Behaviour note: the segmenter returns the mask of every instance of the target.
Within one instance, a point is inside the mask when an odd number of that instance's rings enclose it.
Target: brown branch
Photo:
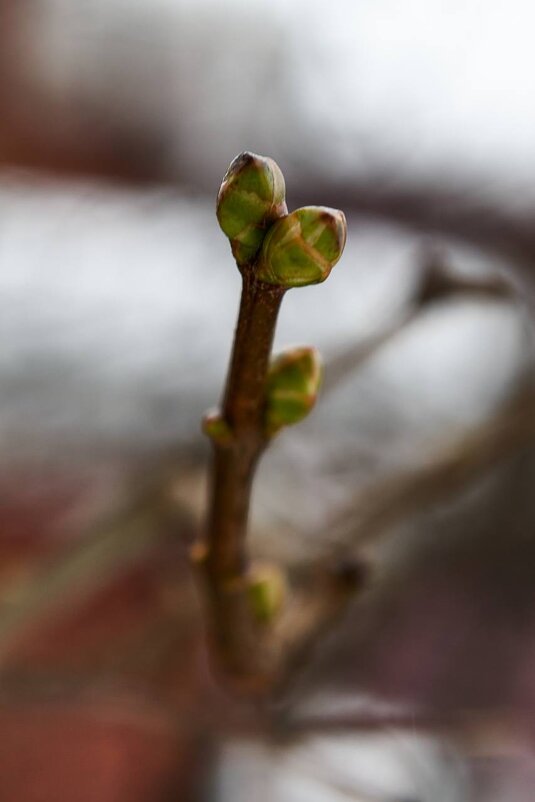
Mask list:
[[[255,619],[249,596],[248,581],[248,562],[245,544],[253,479],[258,461],[268,442],[265,432],[264,417],[266,377],[277,318],[285,289],[262,282],[255,278],[253,264],[242,268],[243,283],[240,309],[221,412],[222,417],[229,430],[229,437],[221,441],[212,437],[213,455],[205,542],[194,547],[193,554],[198,560],[204,596],[208,603],[209,631],[217,661],[227,678],[242,691],[263,690],[273,670],[273,660],[268,654],[271,650],[266,626]]]
[[[416,318],[416,311],[410,311],[405,313],[384,330],[356,342],[351,343],[341,348],[326,361],[325,368],[325,375],[322,388],[322,397],[332,392],[367,361],[373,357],[383,346],[392,340]]]
[[[316,555],[309,564],[307,585],[277,625],[277,636],[284,645],[284,663],[277,689],[282,692],[301,667],[309,661],[315,645],[338,618],[357,591],[364,589],[372,572],[369,557],[354,551],[354,545],[363,545],[397,521],[463,489],[464,485],[535,439],[535,418],[531,415],[535,405],[535,390],[528,388],[504,410],[457,442],[445,448],[422,466],[379,481],[359,493],[333,523],[330,540],[320,559]],[[493,275],[467,279],[451,271],[442,254],[433,249],[424,253],[425,259],[421,275],[408,309],[386,330],[341,350],[327,362],[323,395],[335,389],[346,377],[414,321],[428,305],[452,296],[472,296],[480,301],[511,299],[512,290],[507,281]]]
[[[232,442],[222,445],[214,441],[214,457],[207,529],[207,568],[211,575],[220,579],[231,579],[242,574],[246,566],[244,547],[252,483],[257,462],[267,443],[264,431],[265,384],[269,360],[278,314],[285,289],[256,280],[250,268],[244,270],[240,310],[227,382],[222,405],[222,416],[232,431]]]
[[[419,278],[408,306],[390,324],[387,328],[364,339],[348,344],[341,348],[326,361],[322,395],[332,392],[349,376],[418,318],[419,314],[433,304],[452,298],[474,298],[480,301],[505,301],[514,299],[514,292],[510,283],[500,276],[494,274],[472,277],[461,276],[452,270],[445,250],[434,243],[430,243],[424,247],[421,257],[421,268]]]
[[[324,281],[342,254],[346,239],[346,221],[342,212],[321,207],[307,207],[288,214],[284,196],[284,177],[274,161],[245,151],[232,161],[218,192],[217,217],[222,230],[229,238],[243,281],[240,309],[226,386],[220,412],[205,417],[204,428],[214,448],[207,527],[204,540],[194,545],[192,555],[198,566],[208,610],[212,651],[229,682],[237,689],[245,693],[270,691],[275,685],[285,657],[285,640],[281,635],[279,610],[286,585],[282,571],[275,566],[249,565],[245,544],[253,479],[258,461],[274,432],[301,419],[314,403],[321,371],[311,349],[294,349],[293,355],[269,364],[278,313],[286,288]],[[284,610],[295,609],[291,601]]]
[[[326,630],[337,621],[349,602],[355,598],[355,590],[364,589],[373,574],[373,562],[363,549],[393,525],[438,503],[444,502],[465,489],[488,471],[533,445],[535,441],[535,387],[526,387],[507,407],[454,443],[437,452],[432,459],[413,469],[376,482],[358,493],[332,525],[330,541],[301,570],[309,575],[309,586],[301,601],[279,624],[279,635],[284,645],[285,656],[284,667],[277,690],[286,691],[288,682],[294,679],[297,671],[312,660],[313,650]],[[295,734],[331,728],[335,730],[396,726],[403,726],[403,717],[373,716],[336,716],[332,719],[321,716],[305,720],[290,730]],[[336,575],[336,566],[348,568],[346,585],[328,579]]]
[[[329,552],[364,546],[397,522],[450,498],[456,493],[460,492],[480,477],[483,473],[531,445],[535,439],[535,390],[530,387],[521,393],[505,408],[458,440],[437,453],[430,461],[398,475],[381,480],[361,491],[354,497],[332,526],[332,538],[328,546]]]
[[[267,443],[264,427],[265,385],[270,351],[278,312],[285,290],[257,281],[249,267],[244,270],[244,280],[240,312],[227,384],[222,402],[222,415],[231,433],[230,439],[214,440],[214,457],[206,542],[200,552],[205,596],[208,600],[211,635],[220,664],[241,689],[281,691],[307,658],[321,634],[341,612],[363,580],[363,565],[354,565],[357,575],[349,579],[338,572],[339,560],[325,562],[312,572],[313,578],[304,592],[295,588],[281,616],[268,627],[255,620],[248,595],[248,564],[245,544],[251,491],[256,465]],[[427,467],[371,489],[363,501],[358,499],[358,514],[351,506],[346,518],[339,521],[340,541],[345,544],[347,535],[344,524],[353,532],[355,517],[363,519],[362,530],[371,535],[404,511],[406,505],[413,509],[444,490],[451,473],[452,492],[461,486],[466,475],[476,474],[490,460],[500,458],[502,439],[494,450],[478,432],[467,445],[468,455],[456,447],[441,456],[434,472]],[[491,277],[472,281],[457,277],[444,263],[428,254],[409,310],[385,332],[340,353],[329,365],[327,390],[331,389],[353,368],[369,357],[413,320],[424,306],[455,294],[472,294],[479,298],[502,298],[510,295],[509,286]]]
[[[393,179],[380,173],[362,181],[350,179],[335,183],[322,182],[314,176],[300,186],[297,201],[314,191],[322,196],[327,204],[339,205],[360,215],[375,219],[380,219],[428,234],[455,238],[511,260],[526,270],[527,278],[532,273],[535,262],[535,230],[533,223],[535,207],[529,202],[519,211],[482,193],[475,195],[473,187],[457,176],[449,179],[439,176],[431,183],[420,183],[401,178]]]

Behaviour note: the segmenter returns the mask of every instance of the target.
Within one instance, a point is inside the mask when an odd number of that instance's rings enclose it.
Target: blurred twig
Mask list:
[[[376,219],[387,220],[427,234],[451,237],[474,245],[512,261],[518,266],[528,269],[527,276],[532,273],[535,262],[535,204],[527,204],[521,211],[480,192],[476,195],[473,188],[458,180],[438,177],[432,183],[426,184],[379,174],[363,181],[351,180],[336,183],[318,182],[317,177],[312,177],[314,191],[321,192],[327,203],[337,203],[357,214]],[[300,195],[306,196],[312,189],[307,185],[301,185]]]
[[[433,304],[455,297],[471,297],[480,301],[493,300],[509,300],[514,295],[512,286],[503,277],[492,274],[479,277],[467,277],[457,274],[452,269],[445,250],[432,243],[424,248],[421,258],[421,266],[418,280],[408,306],[386,329],[363,340],[342,347],[326,361],[322,394],[330,393],[371,358],[385,345],[392,340],[414,321],[426,309]]]
[[[535,389],[531,386],[516,396],[510,404],[479,426],[435,453],[432,457],[416,467],[379,481],[369,487],[359,491],[332,525],[329,550],[342,551],[364,546],[389,527],[415,513],[424,511],[432,505],[446,501],[463,490],[487,471],[519,452],[529,448],[535,439]]]
[[[301,600],[301,611],[282,619],[282,641],[287,643],[285,667],[280,684],[282,688],[308,660],[313,647],[346,607],[347,602],[365,585],[369,574],[368,559],[354,546],[362,546],[396,522],[462,490],[464,486],[535,439],[535,388],[529,388],[517,396],[510,405],[454,443],[446,446],[423,465],[380,481],[359,493],[339,515],[331,526],[326,551],[320,559],[314,558],[313,577],[308,597]],[[327,363],[325,391],[330,392],[351,373],[393,339],[431,304],[455,296],[472,296],[480,300],[509,299],[513,293],[508,282],[493,275],[476,278],[465,278],[454,273],[442,252],[433,248],[425,250],[421,274],[408,310],[389,329],[365,341],[344,349]],[[328,588],[329,578],[337,574],[349,577],[347,585],[339,581]]]

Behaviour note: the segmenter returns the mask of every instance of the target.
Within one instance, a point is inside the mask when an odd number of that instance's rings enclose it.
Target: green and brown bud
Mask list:
[[[343,212],[323,206],[306,206],[283,217],[271,226],[263,242],[257,273],[258,279],[285,287],[300,287],[310,284],[318,284],[325,280],[341,256],[346,242],[347,230],[346,218]]]
[[[257,277],[263,281],[289,288],[319,283],[325,280],[341,256],[346,242],[347,226],[343,212],[329,208],[312,206],[298,209],[274,223],[264,239],[257,273]]]
[[[285,576],[279,567],[270,563],[255,563],[250,569],[248,579],[248,593],[255,617],[259,621],[266,624],[271,623],[280,611],[287,593],[287,584]]]
[[[275,220],[287,213],[285,198],[285,184],[283,174],[274,160],[245,151],[234,159],[225,175],[218,194],[217,203],[217,217],[221,228],[229,239],[234,257],[240,266],[252,260],[256,255],[262,243],[267,230]]]
[[[214,408],[207,411],[202,418],[202,431],[216,444],[222,446],[227,446],[231,445],[233,438],[232,432],[229,426],[221,414],[220,409]]]
[[[322,379],[322,365],[319,352],[311,347],[301,347],[286,350],[273,359],[270,365],[267,378],[265,423],[267,433],[271,436],[284,426],[295,424],[305,418],[314,406]]]

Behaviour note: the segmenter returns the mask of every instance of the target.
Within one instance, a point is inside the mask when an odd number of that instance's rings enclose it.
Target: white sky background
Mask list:
[[[170,159],[180,164],[194,184],[204,175],[208,188],[220,173],[222,165],[243,148],[269,152],[284,162],[286,171],[305,169],[332,177],[381,170],[407,176],[460,176],[473,190],[510,187],[513,200],[532,192],[535,169],[535,50],[532,44],[535,25],[535,5],[529,0],[300,0],[102,0],[83,5],[67,0],[43,1],[43,32],[39,57],[53,86],[97,95],[130,116],[143,111],[154,125],[164,125],[169,133],[165,145]]]
[[[11,178],[1,185],[0,312],[2,385],[8,393],[0,430],[82,431],[84,425],[101,436],[186,437],[195,430],[200,397],[215,400],[229,348],[238,290],[237,275],[213,214],[213,197],[228,161],[244,147],[275,156],[287,176],[289,201],[301,175],[321,175],[326,179],[381,171],[403,182],[422,175],[430,182],[457,175],[472,193],[509,190],[509,202],[522,204],[535,185],[535,55],[530,46],[535,20],[535,5],[520,0],[481,2],[462,0],[333,0],[329,3],[277,0],[97,0],[88,5],[63,0],[43,0],[36,54],[30,64],[56,92],[99,102],[100,107],[165,131],[162,145],[191,185],[205,187],[211,197],[194,205],[169,195],[104,191],[83,185],[19,184]],[[504,382],[522,368],[524,331],[509,309],[489,309],[483,319],[469,304],[426,321],[383,356],[363,381],[380,382],[391,423],[404,411],[404,427],[471,419],[500,398]],[[417,251],[416,238],[352,224],[346,255],[325,286],[288,294],[283,310],[277,343],[313,342],[323,349],[373,329],[389,318],[413,269]],[[338,425],[361,431],[364,424],[347,398],[332,398]],[[319,429],[326,430],[334,412],[318,410]],[[455,250],[455,259],[462,267],[475,256]]]
[[[301,42],[309,38],[320,52],[324,41],[329,58],[322,67],[307,48],[298,47],[296,60],[315,72],[314,82],[302,81],[308,111],[331,121],[334,134],[340,119],[340,144],[347,147],[346,158],[358,164],[371,150],[374,162],[386,156],[396,168],[400,163],[406,173],[420,172],[444,164],[461,174],[465,167],[494,179],[523,181],[535,168],[535,55],[533,44],[535,5],[525,0],[386,0],[336,1],[331,3],[311,3],[312,12],[302,34],[295,33]],[[350,144],[353,135],[363,131],[364,157],[359,151],[358,137]]]

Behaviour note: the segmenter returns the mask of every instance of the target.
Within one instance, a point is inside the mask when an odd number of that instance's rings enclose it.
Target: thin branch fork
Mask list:
[[[443,447],[421,465],[376,482],[369,488],[359,491],[333,523],[331,531],[332,538],[328,546],[329,555],[362,549],[384,533],[386,529],[414,514],[449,499],[478,479],[487,471],[532,445],[535,439],[535,388],[530,385],[524,389],[503,409],[456,441]]]
[[[211,635],[221,667],[246,691],[283,686],[307,653],[319,633],[332,622],[362,581],[348,582],[335,576],[340,554],[367,542],[401,517],[457,491],[486,468],[519,448],[526,437],[535,436],[531,413],[535,400],[531,391],[481,429],[436,456],[436,461],[379,483],[352,502],[333,528],[334,541],[328,546],[328,561],[317,567],[316,592],[295,593],[280,618],[267,626],[255,620],[248,594],[249,569],[246,545],[247,527],[253,480],[257,464],[269,441],[265,431],[266,377],[276,322],[285,289],[257,280],[253,263],[242,268],[243,285],[239,316],[221,414],[232,435],[226,440],[212,439],[214,450],[206,540],[197,551],[208,602]],[[435,268],[425,270],[414,307],[389,330],[354,353],[342,353],[334,363],[327,391],[343,377],[348,362],[360,363],[414,319],[422,306],[452,292],[465,292],[467,288],[441,271],[438,289]],[[468,290],[485,296],[486,284],[480,282]],[[490,294],[501,297],[507,293],[501,285]]]
[[[326,364],[322,393],[323,397],[334,390],[383,347],[419,318],[422,312],[434,304],[453,297],[472,298],[482,302],[487,301],[507,301],[515,297],[512,285],[502,277],[494,274],[474,277],[461,276],[452,270],[445,252],[433,242],[425,247],[421,255],[422,264],[419,278],[412,297],[408,305],[385,329],[366,338],[345,345],[332,355]]]

